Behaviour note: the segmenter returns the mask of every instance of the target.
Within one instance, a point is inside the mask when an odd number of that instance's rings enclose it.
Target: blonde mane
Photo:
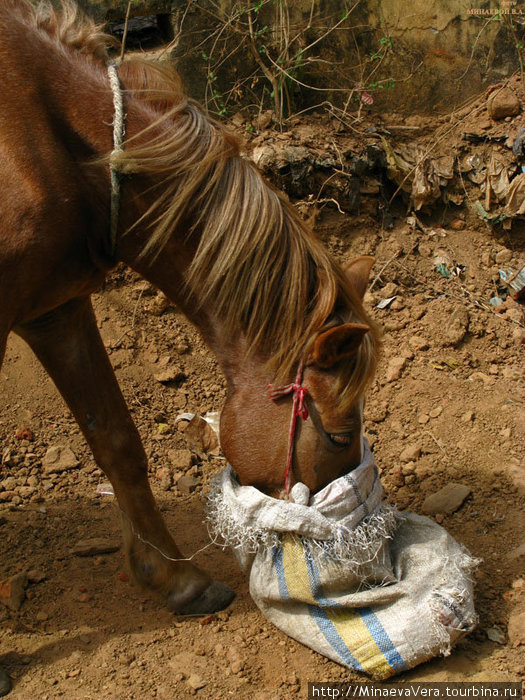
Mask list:
[[[284,197],[265,182],[253,164],[241,158],[238,139],[202,112],[201,108],[183,94],[177,73],[169,66],[131,59],[118,69],[129,100],[136,99],[150,103],[153,117],[151,126],[137,138],[128,139],[117,166],[122,172],[152,175],[156,184],[150,195],[154,200],[148,211],[136,225],[148,225],[151,233],[143,255],[157,256],[177,229],[188,231],[188,241],[194,243],[196,251],[187,274],[187,286],[202,306],[219,318],[227,338],[244,335],[249,353],[261,353],[279,379],[288,378],[299,361],[306,356],[316,336],[335,311],[347,321],[366,323],[371,327],[355,356],[338,367],[337,400],[349,406],[364,390],[375,370],[379,344],[377,331],[340,266],[333,261],[317,238],[305,225],[294,208]],[[93,22],[82,17],[71,2],[63,2],[63,11],[57,14],[48,5],[35,11],[23,0],[15,0],[32,14],[35,23],[64,45],[100,60],[106,57],[108,39]]]

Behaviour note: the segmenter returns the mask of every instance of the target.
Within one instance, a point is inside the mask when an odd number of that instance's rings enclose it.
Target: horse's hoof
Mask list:
[[[11,679],[3,667],[0,666],[0,697],[7,695],[11,691],[12,687],[12,683]]]
[[[219,611],[227,607],[233,600],[236,594],[230,587],[213,579],[211,583],[199,596],[192,600],[187,602],[182,602],[172,593],[168,599],[168,605],[169,609],[178,614],[185,615],[191,615],[208,614]]]

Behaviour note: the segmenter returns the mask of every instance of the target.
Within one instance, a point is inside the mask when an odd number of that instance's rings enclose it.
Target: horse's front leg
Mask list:
[[[166,596],[168,605],[173,610],[184,614],[211,612],[226,607],[235,596],[231,589],[215,581],[188,561],[180,561],[181,554],[170,534],[157,507],[147,479],[147,458],[138,433],[123,398],[98,330],[90,299],[86,298],[72,301],[36,320],[17,328],[16,332],[29,344],[55,383],[73,413],[87,440],[98,464],[112,483],[123,517],[124,538],[132,572],[139,583]]]

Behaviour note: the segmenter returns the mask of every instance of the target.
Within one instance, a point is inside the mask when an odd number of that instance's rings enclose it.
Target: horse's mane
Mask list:
[[[119,73],[128,94],[127,98],[148,102],[153,116],[151,126],[137,137],[128,140],[116,166],[123,172],[155,175],[155,202],[138,223],[149,225],[151,233],[143,255],[159,255],[177,226],[187,227],[189,239],[196,241],[196,253],[187,274],[189,289],[195,291],[200,303],[213,310],[223,325],[226,336],[234,338],[243,332],[249,352],[257,352],[266,357],[278,379],[289,377],[294,367],[308,352],[316,336],[335,311],[347,321],[366,323],[373,329],[365,337],[356,355],[338,368],[338,402],[348,405],[362,392],[374,373],[377,359],[378,334],[341,267],[334,262],[285,197],[266,183],[254,165],[241,157],[239,140],[207,115],[183,93],[178,75],[169,65],[131,59],[120,66]],[[24,0],[0,0],[23,8],[32,22],[62,45],[91,56],[98,62],[107,57],[108,38],[92,20],[85,18],[69,0],[64,0],[58,13],[47,2],[35,10]]]

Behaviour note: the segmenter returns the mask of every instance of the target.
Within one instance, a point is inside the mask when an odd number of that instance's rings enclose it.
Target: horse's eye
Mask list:
[[[338,446],[347,447],[351,445],[354,439],[354,433],[346,433],[334,434],[330,433],[328,436],[331,442]]]

